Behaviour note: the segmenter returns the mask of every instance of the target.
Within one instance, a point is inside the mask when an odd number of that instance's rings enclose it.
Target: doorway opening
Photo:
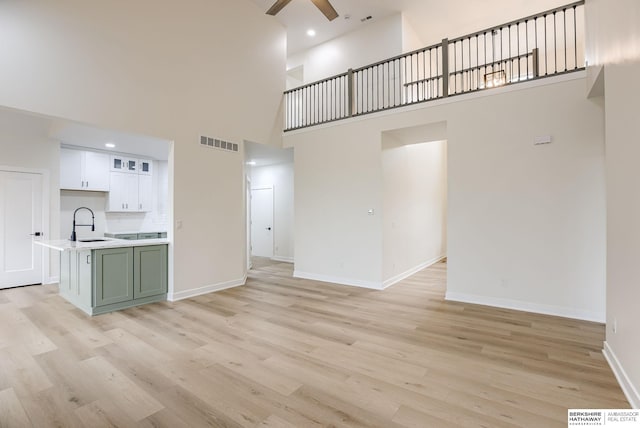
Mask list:
[[[388,287],[427,267],[447,259],[447,144],[445,123],[434,124],[385,132],[382,139],[383,191],[384,206],[383,245],[383,286]]]
[[[294,226],[293,208],[294,202],[294,176],[293,149],[280,149],[252,142],[244,141],[245,152],[247,195],[246,211],[247,219],[247,263],[248,269],[252,268],[257,261],[261,267],[267,261],[293,263],[294,259],[294,242],[293,238]]]

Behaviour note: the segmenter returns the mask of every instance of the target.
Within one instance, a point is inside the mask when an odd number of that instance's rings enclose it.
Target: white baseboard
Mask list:
[[[167,296],[167,300],[174,302],[177,301],[201,295],[219,291],[244,285],[247,279],[246,274],[243,278],[239,279],[211,285],[206,286],[188,290],[171,293]]]
[[[490,306],[521,311],[543,314],[595,322],[604,323],[607,321],[604,313],[600,313],[559,306],[539,304],[516,300],[475,295],[446,291],[445,300],[452,301]]]
[[[293,277],[297,278],[306,279],[325,282],[343,285],[352,286],[370,289],[379,290],[383,289],[382,283],[378,282],[357,280],[346,278],[337,277],[304,272],[294,270]]]
[[[51,276],[53,277],[46,278],[44,283],[42,283],[46,285],[51,284],[58,284],[60,280],[60,277],[58,276]]]
[[[640,394],[629,378],[609,344],[605,340],[603,351],[604,356],[612,370],[619,384],[632,408],[636,409],[640,409]]]
[[[383,288],[385,289],[409,277],[422,270],[427,268],[432,265],[444,259],[447,255],[443,255],[422,263],[410,269],[391,278],[390,278],[383,282]]]
[[[294,258],[292,257],[287,257],[275,256],[271,258],[271,260],[276,261],[287,263],[294,263]]]

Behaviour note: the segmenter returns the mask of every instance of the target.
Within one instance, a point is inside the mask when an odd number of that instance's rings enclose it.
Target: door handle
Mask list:
[[[36,232],[29,235],[33,236],[37,236],[35,237],[43,236],[43,233],[41,232]]]
[[[273,230],[272,229],[271,227],[266,227],[265,229],[269,231]]]

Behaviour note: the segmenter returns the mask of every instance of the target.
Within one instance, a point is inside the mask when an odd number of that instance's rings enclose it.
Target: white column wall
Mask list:
[[[382,215],[381,139],[379,130],[362,127],[353,128],[349,125],[328,127],[295,135],[285,135],[284,140],[295,147],[295,266],[294,276],[380,289],[382,276]]]
[[[640,73],[640,3],[635,0],[588,0],[586,4],[587,12],[587,58],[592,66],[604,66],[605,127],[606,131],[607,228],[607,285],[606,304],[607,322],[605,354],[632,406],[640,409],[640,312],[637,305],[640,300],[640,265],[636,259],[640,251],[640,197],[638,193],[640,146],[637,139],[640,134],[640,83],[638,79]]]

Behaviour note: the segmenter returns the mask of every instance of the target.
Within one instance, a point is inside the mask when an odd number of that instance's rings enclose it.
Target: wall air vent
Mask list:
[[[214,138],[205,136],[200,136],[200,142],[201,146],[223,150],[227,151],[238,152],[239,148],[238,144],[219,139]]]

